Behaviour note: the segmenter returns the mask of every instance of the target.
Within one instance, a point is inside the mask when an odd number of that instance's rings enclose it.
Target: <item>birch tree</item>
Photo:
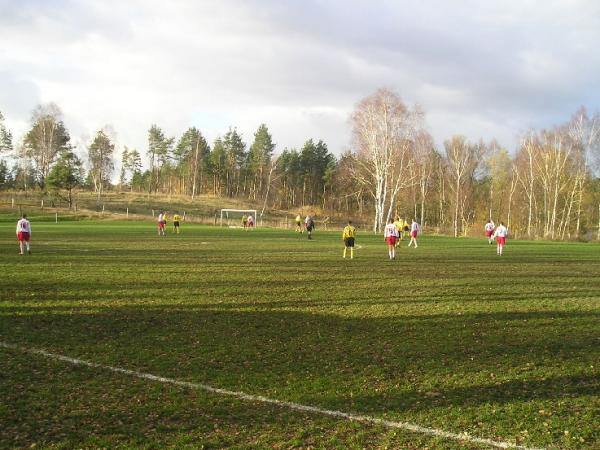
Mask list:
[[[22,156],[31,160],[38,182],[43,189],[45,185],[45,180],[52,166],[60,152],[70,150],[70,137],[62,120],[62,113],[56,104],[51,103],[46,105],[40,105],[33,111],[31,119],[31,128],[24,137]]]
[[[427,195],[430,188],[430,183],[436,162],[436,153],[433,144],[433,140],[430,134],[425,132],[421,132],[416,135],[415,142],[415,159],[420,202],[420,224],[423,226],[425,222],[425,207]]]
[[[380,89],[375,93],[359,102],[356,106],[351,118],[354,140],[358,156],[357,160],[367,174],[372,197],[374,201],[374,212],[373,229],[376,233],[381,230],[387,217],[391,216],[396,196],[401,189],[413,183],[414,179],[410,175],[410,166],[413,162],[412,154],[415,129],[415,113],[407,108],[396,93],[386,89]]]
[[[536,182],[535,163],[537,156],[539,146],[536,134],[530,131],[521,141],[520,148],[517,157],[517,177],[522,188],[526,195],[528,204],[527,225],[526,230],[528,237],[532,237],[533,216],[535,199],[535,190]]]
[[[558,230],[557,223],[560,197],[567,188],[571,180],[567,170],[568,164],[573,151],[573,146],[571,142],[565,138],[565,134],[558,129],[550,131],[543,131],[541,135],[541,151],[536,161],[539,175],[542,181],[543,192],[544,220],[544,236],[554,239]]]
[[[571,139],[573,140],[579,154],[579,160],[578,169],[576,175],[576,194],[575,192],[577,206],[576,217],[576,227],[575,234],[579,234],[580,228],[583,199],[585,188],[585,182],[587,178],[587,172],[590,166],[590,160],[600,162],[600,114],[598,113],[589,118],[587,111],[582,107],[573,115],[568,125],[568,133]]]
[[[90,166],[90,175],[94,185],[94,189],[97,195],[97,201],[99,202],[105,186],[110,183],[110,178],[112,174],[114,167],[113,155],[115,146],[109,136],[109,132],[105,129],[101,129],[96,134],[92,142],[88,148],[88,158]]]
[[[462,227],[458,224],[464,222],[468,183],[472,178],[479,162],[479,158],[481,155],[481,146],[469,143],[465,137],[456,135],[444,143],[446,154],[448,173],[451,182],[449,186],[453,195],[453,233],[457,238]]]

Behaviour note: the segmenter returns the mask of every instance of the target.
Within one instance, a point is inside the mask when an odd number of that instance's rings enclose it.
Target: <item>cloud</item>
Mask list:
[[[236,125],[250,144],[255,129],[264,121],[269,127],[279,148],[300,147],[307,138],[324,139],[332,151],[339,153],[350,144],[349,114],[360,99],[383,86],[393,88],[409,103],[419,103],[427,113],[428,123],[438,145],[455,132],[473,139],[497,137],[504,146],[514,147],[516,134],[530,127],[549,126],[568,117],[581,104],[597,110],[600,98],[596,75],[600,70],[600,55],[595,48],[600,39],[600,5],[593,1],[508,1],[495,4],[472,1],[451,2],[437,1],[410,2],[229,0],[199,2],[143,0],[121,2],[113,0],[1,2],[0,39],[4,44],[0,53],[0,106],[9,124],[24,133],[31,109],[39,102],[55,101],[65,113],[65,120],[73,136],[88,137],[106,124],[113,124],[119,143],[145,151],[148,127],[155,122],[169,135],[179,135],[190,125],[198,126],[210,140]]]

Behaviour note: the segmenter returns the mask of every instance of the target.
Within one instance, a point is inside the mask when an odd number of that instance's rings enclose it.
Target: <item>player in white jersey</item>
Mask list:
[[[502,255],[504,246],[506,242],[506,238],[508,234],[508,230],[502,221],[500,224],[494,231],[493,236],[496,240],[497,246],[497,254]]]
[[[309,215],[307,215],[305,219],[305,227],[307,231],[307,237],[310,241],[312,238],[312,231],[314,230],[315,226],[314,219]]]
[[[399,234],[392,218],[390,218],[384,230],[384,238],[388,246],[388,253],[390,259],[395,259],[395,245],[398,239]]]
[[[159,214],[157,218],[158,234],[160,236],[165,236],[166,234],[165,230],[166,224],[166,211],[165,213],[164,211]]]
[[[19,242],[20,252],[21,255],[24,255],[26,250],[28,254],[31,254],[30,245],[29,243],[31,234],[31,227],[30,223],[27,219],[27,217],[24,213],[22,217],[17,223],[16,232],[17,238]]]
[[[485,235],[488,239],[488,243],[492,245],[493,240],[492,236],[494,232],[495,228],[495,226],[494,222],[490,219],[488,223],[486,223],[484,227],[485,233]]]
[[[420,228],[419,224],[414,220],[416,219],[412,219],[412,222],[410,228],[410,235],[411,237],[408,246],[409,248],[414,242],[414,247],[416,248],[418,247],[417,240],[417,236],[420,229]]]

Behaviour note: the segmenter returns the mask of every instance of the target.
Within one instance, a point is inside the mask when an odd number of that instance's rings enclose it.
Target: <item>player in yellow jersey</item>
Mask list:
[[[349,220],[347,225],[343,231],[343,238],[345,247],[343,254],[343,258],[346,258],[347,250],[350,247],[350,259],[353,259],[353,253],[355,241],[356,229],[352,226],[352,222],[353,221]]]
[[[396,247],[400,246],[399,245],[400,240],[402,240],[403,232],[403,228],[404,224],[403,220],[398,217],[395,218],[394,225],[395,225],[398,232],[399,238],[396,243]]]
[[[163,218],[162,220],[164,225],[163,232],[165,232],[168,220],[168,215],[166,211],[164,211],[163,214]],[[167,234],[163,234],[165,235]]]
[[[178,213],[175,213],[173,217],[173,224],[174,232],[177,234],[181,233],[180,232],[179,225],[180,227],[180,220],[181,218]]]
[[[298,232],[301,234],[303,233],[302,220],[301,216],[298,214],[295,219],[296,227],[296,232]]]

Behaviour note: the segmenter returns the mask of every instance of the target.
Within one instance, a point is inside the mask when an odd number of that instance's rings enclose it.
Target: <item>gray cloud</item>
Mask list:
[[[323,138],[336,153],[349,144],[350,134],[347,118],[356,102],[382,85],[396,90],[408,103],[419,102],[428,114],[429,127],[439,144],[452,133],[462,133],[473,139],[497,137],[504,146],[513,147],[518,133],[530,127],[548,126],[565,119],[581,104],[595,110],[600,102],[598,79],[600,55],[594,48],[600,39],[600,3],[582,0],[482,2],[472,1],[453,2],[435,1],[411,2],[230,0],[198,2],[174,1],[64,1],[48,2],[28,0],[1,5],[6,14],[0,17],[0,39],[4,44],[0,54],[1,80],[22,80],[29,88],[13,89],[1,82],[0,104],[7,117],[24,124],[35,101],[56,101],[62,108],[73,134],[89,135],[107,123],[113,123],[121,143],[145,150],[146,132],[151,123],[159,123],[169,134],[179,134],[189,125],[200,126],[210,139],[237,125],[248,141],[261,121],[269,125],[280,148],[298,146],[307,138]]]

